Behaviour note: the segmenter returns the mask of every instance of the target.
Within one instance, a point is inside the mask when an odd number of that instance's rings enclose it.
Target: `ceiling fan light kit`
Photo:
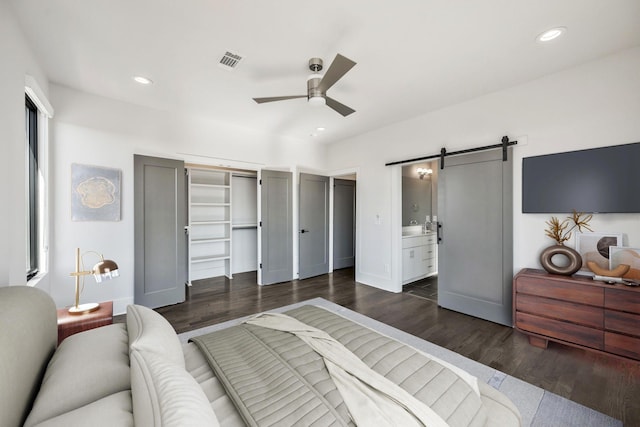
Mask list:
[[[351,69],[357,63],[339,54],[338,53],[324,75],[324,76],[317,73],[323,69],[323,61],[319,58],[311,58],[309,61],[309,68],[313,73],[307,78],[307,95],[281,96],[277,97],[257,98],[253,98],[255,102],[259,104],[268,102],[272,102],[307,97],[309,105],[326,105],[345,117],[356,111],[349,107],[331,98],[326,95],[327,90],[331,87]]]
[[[326,105],[326,100],[324,97],[320,96],[314,96],[308,99],[309,106],[310,105],[314,107],[318,106],[322,106]]]

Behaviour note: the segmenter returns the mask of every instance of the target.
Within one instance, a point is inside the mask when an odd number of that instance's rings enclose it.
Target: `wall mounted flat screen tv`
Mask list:
[[[629,144],[523,158],[522,171],[522,213],[569,213],[573,211],[595,213],[640,213],[640,143]]]

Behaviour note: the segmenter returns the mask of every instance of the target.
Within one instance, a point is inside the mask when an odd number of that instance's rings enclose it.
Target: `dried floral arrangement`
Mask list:
[[[572,231],[577,227],[580,232],[584,229],[589,231],[593,231],[588,224],[592,218],[593,214],[586,215],[583,213],[579,213],[574,210],[571,216],[568,217],[561,222],[556,217],[552,217],[551,220],[546,222],[549,227],[545,230],[545,234],[556,241],[558,245],[564,245],[564,242],[570,239]],[[567,228],[571,225],[572,222],[573,224],[571,228]]]

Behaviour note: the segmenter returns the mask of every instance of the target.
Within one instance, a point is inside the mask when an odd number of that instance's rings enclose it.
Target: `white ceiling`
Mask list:
[[[319,125],[328,129],[313,140],[332,142],[527,81],[640,44],[640,0],[400,0],[396,2],[368,0],[166,0],[2,0],[11,3],[25,33],[52,82],[100,95],[158,109],[194,114],[272,134],[308,140]],[[303,99],[257,105],[252,97],[306,94],[307,62],[313,55],[324,59],[326,68],[338,52],[358,63],[327,94],[357,111],[345,118],[327,107],[312,107]],[[562,38],[545,45],[534,41],[539,32],[561,25],[569,29]],[[240,54],[245,58],[234,71],[226,71],[217,65],[225,50]],[[156,84],[145,87],[131,81],[132,75],[148,75]]]

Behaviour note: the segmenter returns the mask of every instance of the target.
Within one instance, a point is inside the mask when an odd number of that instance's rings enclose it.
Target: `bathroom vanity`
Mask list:
[[[403,227],[402,248],[402,259],[403,285],[409,283],[413,282],[437,273],[437,248],[436,233],[432,231],[423,232],[419,226],[420,231],[412,232],[409,229],[413,227]]]

